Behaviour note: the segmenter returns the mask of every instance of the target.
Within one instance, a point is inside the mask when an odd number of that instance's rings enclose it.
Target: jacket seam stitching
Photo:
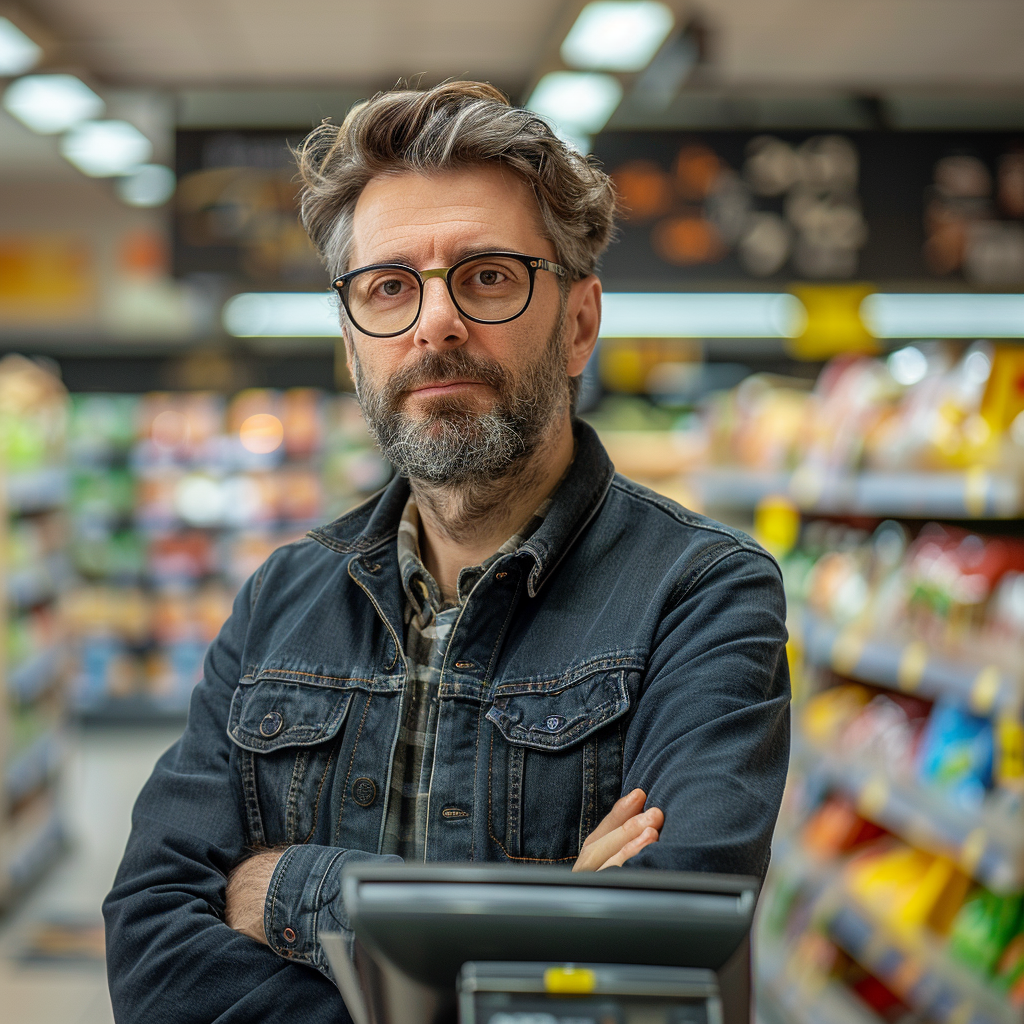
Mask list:
[[[367,697],[356,735],[354,740],[348,768],[342,793],[341,807],[339,809],[338,818],[335,828],[335,842],[340,839],[341,825],[349,791],[349,782],[352,773],[360,739],[367,716],[369,707],[373,697],[371,692]]]
[[[781,573],[775,559],[759,545],[740,536],[710,520],[700,521],[686,514],[680,512],[651,495],[636,493],[618,481],[614,479],[611,486],[625,496],[646,503],[659,510],[680,524],[696,529],[718,534],[733,541],[738,548],[764,557]]]

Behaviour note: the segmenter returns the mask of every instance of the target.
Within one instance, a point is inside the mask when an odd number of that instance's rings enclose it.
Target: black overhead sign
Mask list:
[[[777,287],[792,280],[857,281],[932,287],[1015,289],[1024,286],[1024,133],[852,132],[701,132],[609,132],[596,138],[594,153],[615,179],[625,208],[620,237],[604,259],[602,277],[611,290],[684,289],[731,285]]]

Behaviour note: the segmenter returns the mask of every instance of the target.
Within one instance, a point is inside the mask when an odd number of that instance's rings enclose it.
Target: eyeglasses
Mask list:
[[[349,317],[360,333],[379,338],[395,337],[411,329],[420,317],[425,280],[436,277],[444,280],[453,304],[462,316],[476,323],[499,324],[514,320],[525,312],[532,298],[537,269],[546,270],[566,279],[568,273],[564,267],[542,258],[506,252],[488,252],[467,257],[449,268],[438,268],[420,272],[400,263],[377,264],[350,271],[331,283],[339,294]]]

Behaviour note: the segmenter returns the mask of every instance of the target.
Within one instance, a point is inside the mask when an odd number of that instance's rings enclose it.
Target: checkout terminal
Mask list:
[[[560,868],[458,864],[409,865],[354,864],[344,872],[343,897],[356,939],[352,950],[340,933],[320,935],[342,996],[356,1024],[750,1024],[750,928],[760,882],[748,877],[619,869],[577,875]]]

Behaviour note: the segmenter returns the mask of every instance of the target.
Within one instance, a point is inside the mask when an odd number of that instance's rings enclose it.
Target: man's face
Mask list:
[[[418,479],[451,483],[498,478],[533,453],[568,406],[567,362],[563,343],[564,305],[555,274],[538,270],[531,304],[519,318],[504,324],[479,324],[460,317],[442,280],[434,278],[426,281],[420,318],[410,330],[394,338],[373,338],[352,328],[348,348],[358,394],[366,419],[386,455],[399,471]],[[556,260],[552,244],[543,235],[536,203],[527,186],[514,174],[490,166],[426,175],[407,173],[380,176],[365,186],[354,211],[351,269],[376,263],[399,262],[421,271],[450,266],[475,251],[509,251]]]

